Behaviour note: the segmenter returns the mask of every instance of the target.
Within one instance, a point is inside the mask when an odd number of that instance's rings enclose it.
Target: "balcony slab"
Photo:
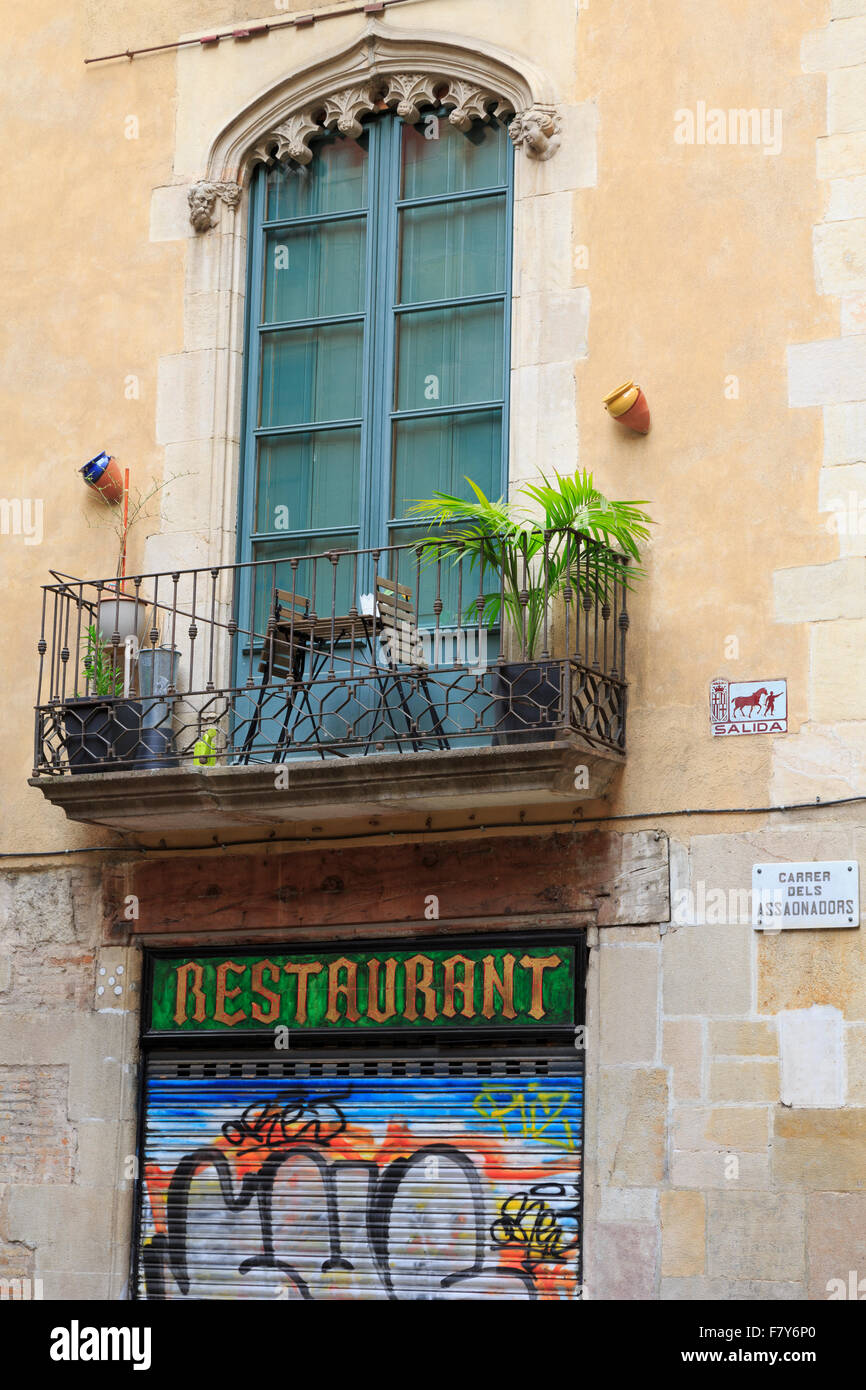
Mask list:
[[[72,820],[121,830],[154,833],[248,826],[274,827],[287,823],[423,811],[448,811],[594,800],[603,796],[625,755],[593,745],[577,734],[557,742],[295,761],[282,764],[257,764],[34,777],[29,782]]]

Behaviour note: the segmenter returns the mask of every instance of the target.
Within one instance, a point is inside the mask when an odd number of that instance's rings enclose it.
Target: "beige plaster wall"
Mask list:
[[[841,243],[860,229],[857,180],[856,84],[822,37],[829,17],[825,0],[768,9],[745,0],[716,14],[685,0],[651,12],[633,3],[522,5],[420,0],[385,14],[393,30],[450,31],[513,51],[548,75],[565,120],[563,147],[543,165],[518,156],[512,404],[512,473],[516,481],[540,466],[588,466],[611,495],[647,498],[658,526],[648,556],[648,579],[634,599],[629,644],[631,700],[628,768],[611,796],[613,812],[706,804],[764,804],[791,785],[840,783],[826,746],[834,720],[832,669],[857,658],[863,575],[851,543],[826,579],[850,625],[825,634],[811,629],[794,590],[840,557],[840,539],[827,530],[827,490],[861,488],[862,419],[843,402],[809,404],[796,380],[799,345],[821,345],[838,336],[843,288],[847,342],[859,350],[856,252]],[[8,846],[64,847],[90,839],[26,788],[39,587],[50,566],[85,576],[112,571],[114,536],[83,524],[106,519],[75,473],[76,466],[107,444],[142,483],[188,470],[133,538],[131,564],[157,567],[231,558],[234,539],[244,213],[221,208],[217,231],[196,237],[186,219],[186,187],[203,172],[208,145],[231,115],[286,73],[338,48],[363,30],[361,15],[259,38],[84,67],[84,57],[275,14],[264,7],[153,6],[132,16],[125,7],[80,5],[61,15],[38,4],[13,19],[8,126],[16,147],[18,197],[5,204],[11,310],[5,319],[8,458],[3,494],[44,499],[44,542],[3,536],[10,610],[3,744]],[[710,740],[705,691],[712,675],[749,679],[767,672],[788,677],[792,732],[782,739]],[[674,141],[675,111],[698,103],[781,111],[782,152],[767,156],[760,147],[679,145]],[[628,374],[643,382],[653,412],[654,430],[644,439],[617,428],[601,409],[600,396]],[[861,727],[853,745],[862,771],[862,725],[848,695],[838,714]],[[829,428],[829,463],[823,467],[822,424]],[[833,21],[859,31],[858,16]]]

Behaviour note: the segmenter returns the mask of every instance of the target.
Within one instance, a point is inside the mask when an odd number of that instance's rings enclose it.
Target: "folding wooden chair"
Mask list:
[[[286,702],[282,728],[277,745],[277,752],[282,753],[288,741],[288,728],[296,690],[303,677],[309,645],[309,628],[304,623],[309,611],[309,599],[305,596],[277,588],[273,592],[270,612],[273,621],[265,638],[258,670],[262,673],[256,706],[244,743],[242,762],[249,763],[254,742],[262,721],[262,709],[268,687],[276,680],[286,682]]]
[[[432,733],[440,750],[451,748],[441,723],[441,718],[430,693],[422,640],[417,626],[414,600],[411,588],[377,574],[375,581],[375,601],[382,628],[381,636],[388,655],[387,676],[379,678],[380,700],[375,722],[389,713],[388,696],[390,689],[396,692],[414,751],[419,751],[424,734],[411,712],[400,668],[411,668],[411,683],[422,692],[433,721]],[[372,732],[365,748],[365,755],[372,742]]]

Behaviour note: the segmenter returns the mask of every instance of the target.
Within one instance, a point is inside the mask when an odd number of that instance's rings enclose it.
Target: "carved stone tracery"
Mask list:
[[[315,134],[321,133],[321,129],[317,122],[311,120],[308,113],[302,111],[292,115],[275,127],[251,152],[251,162],[267,162],[272,158],[281,161],[289,160],[302,165],[308,164],[312,159],[313,153],[308,147],[307,142]]]
[[[393,108],[399,117],[411,124],[419,122],[424,108],[439,105],[450,108],[448,121],[462,131],[467,132],[475,120],[488,121],[493,108],[497,117],[512,115],[514,107],[494,92],[459,79],[449,79],[426,73],[397,73],[342,89],[292,115],[261,139],[252,152],[252,160],[262,162],[290,160],[298,164],[308,164],[312,158],[310,142],[325,131],[335,129],[345,137],[357,138],[364,132],[361,117],[378,109]],[[526,152],[537,157],[537,145],[526,141]]]
[[[383,99],[388,106],[396,106],[397,115],[410,124],[416,124],[420,120],[422,107],[436,104],[437,88],[443,85],[427,74],[396,73],[390,76],[387,87],[383,93]]]
[[[515,148],[532,161],[548,160],[560,145],[560,121],[550,80],[526,59],[482,41],[437,32],[396,30],[372,16],[361,35],[262,93],[225,125],[210,148],[204,179],[190,191],[190,219],[198,232],[210,229],[217,197],[234,207],[238,198],[224,192],[245,184],[253,164],[276,161],[307,165],[313,158],[312,142],[328,130],[356,139],[364,132],[363,118],[375,111],[391,110],[409,125],[419,123],[425,112],[445,107],[449,124],[466,133],[476,121],[510,118],[509,133]]]
[[[346,89],[326,98],[322,120],[322,128],[329,129],[336,128],[339,133],[347,137],[358,138],[364,133],[360,117],[374,110],[377,102],[376,84],[368,83]]]
[[[474,120],[488,121],[490,116],[488,107],[498,102],[498,98],[493,93],[459,80],[455,80],[449,84],[448,94],[443,97],[443,106],[454,108],[449,113],[449,122],[464,133],[470,129]]]

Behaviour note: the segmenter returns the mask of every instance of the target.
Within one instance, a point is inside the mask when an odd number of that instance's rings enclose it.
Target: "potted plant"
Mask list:
[[[138,489],[131,493],[129,487],[129,469],[124,472],[123,487],[119,497],[115,489],[109,492],[96,487],[97,492],[103,502],[109,506],[109,519],[107,523],[118,537],[118,550],[114,581],[104,585],[96,602],[95,623],[100,642],[111,644],[116,633],[119,647],[129,636],[137,636],[144,615],[145,601],[126,592],[126,559],[129,534],[137,523],[151,516],[150,506],[156,497],[172,483],[189,475],[185,473],[173,474],[161,482],[154,483],[145,493]],[[122,500],[122,507],[118,509],[114,505]]]
[[[93,771],[108,764],[114,767],[132,765],[136,760],[141,728],[141,704],[123,697],[123,672],[113,664],[111,647],[102,641],[95,623],[90,625],[82,642],[86,645],[81,668],[87,691],[82,695],[77,690],[64,706],[64,729],[68,763],[72,774]]]
[[[554,473],[553,481],[541,473],[539,483],[523,484],[512,501],[492,500],[468,477],[474,500],[442,493],[416,502],[409,510],[437,527],[437,533],[425,537],[419,544],[428,562],[439,557],[468,558],[472,570],[483,570],[485,593],[469,603],[465,620],[500,626],[519,648],[520,660],[500,662],[493,679],[502,708],[493,742],[548,741],[560,704],[561,659],[552,657],[549,664],[539,665],[537,655],[553,603],[569,584],[579,597],[589,593],[594,602],[610,600],[617,585],[628,589],[643,571],[625,565],[624,558],[640,561],[639,545],[648,538],[651,520],[639,501],[610,501],[595,488],[591,473],[577,471],[573,476]],[[592,567],[576,564],[575,533],[597,543]]]
[[[105,643],[107,648],[112,648],[112,639],[117,633],[118,645],[121,649],[128,637],[137,636],[145,606],[142,600],[125,594],[121,583],[119,589],[109,588],[106,592],[107,596],[98,600],[96,606],[96,627],[99,640]]]

